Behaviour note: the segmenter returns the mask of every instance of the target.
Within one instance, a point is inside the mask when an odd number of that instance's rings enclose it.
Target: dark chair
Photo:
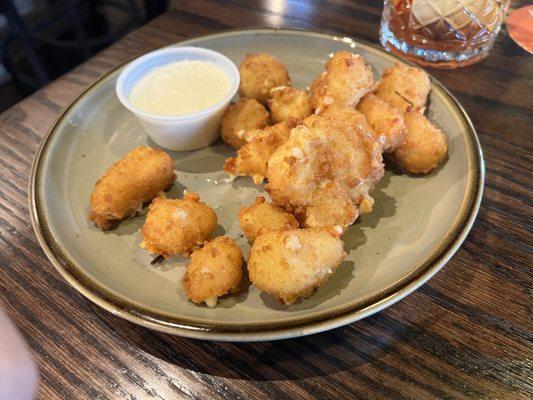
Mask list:
[[[145,20],[143,14],[135,0],[77,0],[49,1],[50,11],[36,21],[27,21],[19,14],[13,0],[1,0],[0,5],[0,12],[7,16],[8,26],[8,34],[0,45],[0,57],[22,92],[31,92],[43,86],[56,76],[65,72],[76,64],[88,58],[95,52],[109,45],[135,27],[141,25]],[[110,26],[99,32],[91,32],[89,21],[98,19],[99,9],[105,7],[110,7],[123,13],[127,18],[118,26]],[[53,58],[58,58],[58,54],[48,49],[60,49],[60,54],[77,54],[61,66],[65,68],[51,68],[49,64],[55,65]],[[48,28],[59,23],[68,28],[68,35],[51,34]],[[24,64],[22,68],[12,57],[13,49],[21,53],[17,43],[22,45]],[[43,49],[47,50],[45,55]]]

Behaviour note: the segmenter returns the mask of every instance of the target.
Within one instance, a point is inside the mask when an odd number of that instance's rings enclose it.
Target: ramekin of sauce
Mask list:
[[[137,116],[150,137],[156,144],[169,150],[180,151],[194,150],[209,145],[218,138],[220,120],[239,86],[239,73],[234,63],[225,56],[212,50],[195,47],[169,47],[146,54],[127,65],[121,73],[116,84],[116,93],[122,104]]]

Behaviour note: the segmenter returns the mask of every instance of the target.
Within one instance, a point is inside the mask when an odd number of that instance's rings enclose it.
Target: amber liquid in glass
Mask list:
[[[423,65],[453,68],[474,63],[485,57],[488,53],[496,37],[509,1],[485,0],[386,0],[381,23],[380,38],[382,45],[389,50]]]

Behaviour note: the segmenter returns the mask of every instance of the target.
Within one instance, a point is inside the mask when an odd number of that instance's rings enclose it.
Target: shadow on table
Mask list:
[[[93,307],[109,329],[129,343],[132,354],[141,351],[181,368],[208,375],[233,379],[264,381],[285,381],[332,375],[342,371],[351,371],[371,362],[372,368],[383,369],[389,373],[401,376],[404,372],[385,361],[392,357],[407,364],[413,360],[404,353],[409,351],[409,343],[423,340],[421,336],[431,334],[432,328],[442,317],[442,311],[421,294],[415,293],[401,303],[378,314],[352,324],[323,333],[299,338],[267,342],[243,343],[216,342],[188,339],[152,331],[124,320],[97,307]],[[373,193],[378,200],[375,212],[361,218],[356,227],[359,232],[362,227],[375,228],[380,217],[393,215],[396,209],[396,201],[382,190],[388,186],[391,176],[402,172],[395,168],[387,174]],[[364,234],[347,244],[349,248],[357,248],[366,241]]]
[[[94,306],[95,311],[110,328],[133,346],[157,358],[182,368],[214,376],[236,379],[267,381],[279,381],[299,379],[329,375],[341,371],[352,370],[361,365],[381,359],[391,352],[397,357],[403,357],[398,349],[401,344],[415,340],[440,319],[438,315],[430,315],[414,323],[391,317],[385,312],[347,326],[327,332],[299,338],[267,342],[243,343],[216,342],[188,339],[155,332],[126,321]]]
[[[340,371],[352,370],[370,362],[378,368],[396,369],[389,365],[381,367],[379,361],[391,354],[407,363],[411,361],[400,350],[404,344],[417,340],[422,335],[431,330],[431,326],[439,321],[441,315],[431,312],[422,315],[418,312],[419,300],[413,299],[417,295],[412,295],[405,306],[397,306],[355,323],[327,332],[299,338],[267,342],[243,343],[216,342],[188,339],[156,332],[126,321],[95,306],[93,308],[110,329],[135,348],[132,352],[140,350],[168,363],[203,374],[234,379],[265,381],[279,381],[301,379],[330,375]],[[388,216],[395,212],[395,201],[381,189],[388,185],[392,174],[387,174],[373,194],[379,198],[378,207],[387,202],[387,207],[361,219],[358,231],[362,226],[375,227],[378,221],[374,216],[383,214]],[[363,236],[349,245],[357,248],[367,240]],[[413,319],[409,313],[416,310]],[[393,174],[402,173],[393,170]],[[403,371],[397,371],[400,376]]]

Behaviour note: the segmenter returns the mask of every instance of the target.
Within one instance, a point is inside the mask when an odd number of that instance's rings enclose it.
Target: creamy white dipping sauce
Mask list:
[[[136,83],[131,92],[130,97],[131,103],[142,111],[160,115],[182,115],[197,112],[207,108],[222,100],[230,90],[231,84],[230,79],[222,69],[213,63],[202,61],[180,61],[156,68],[145,75]]]

